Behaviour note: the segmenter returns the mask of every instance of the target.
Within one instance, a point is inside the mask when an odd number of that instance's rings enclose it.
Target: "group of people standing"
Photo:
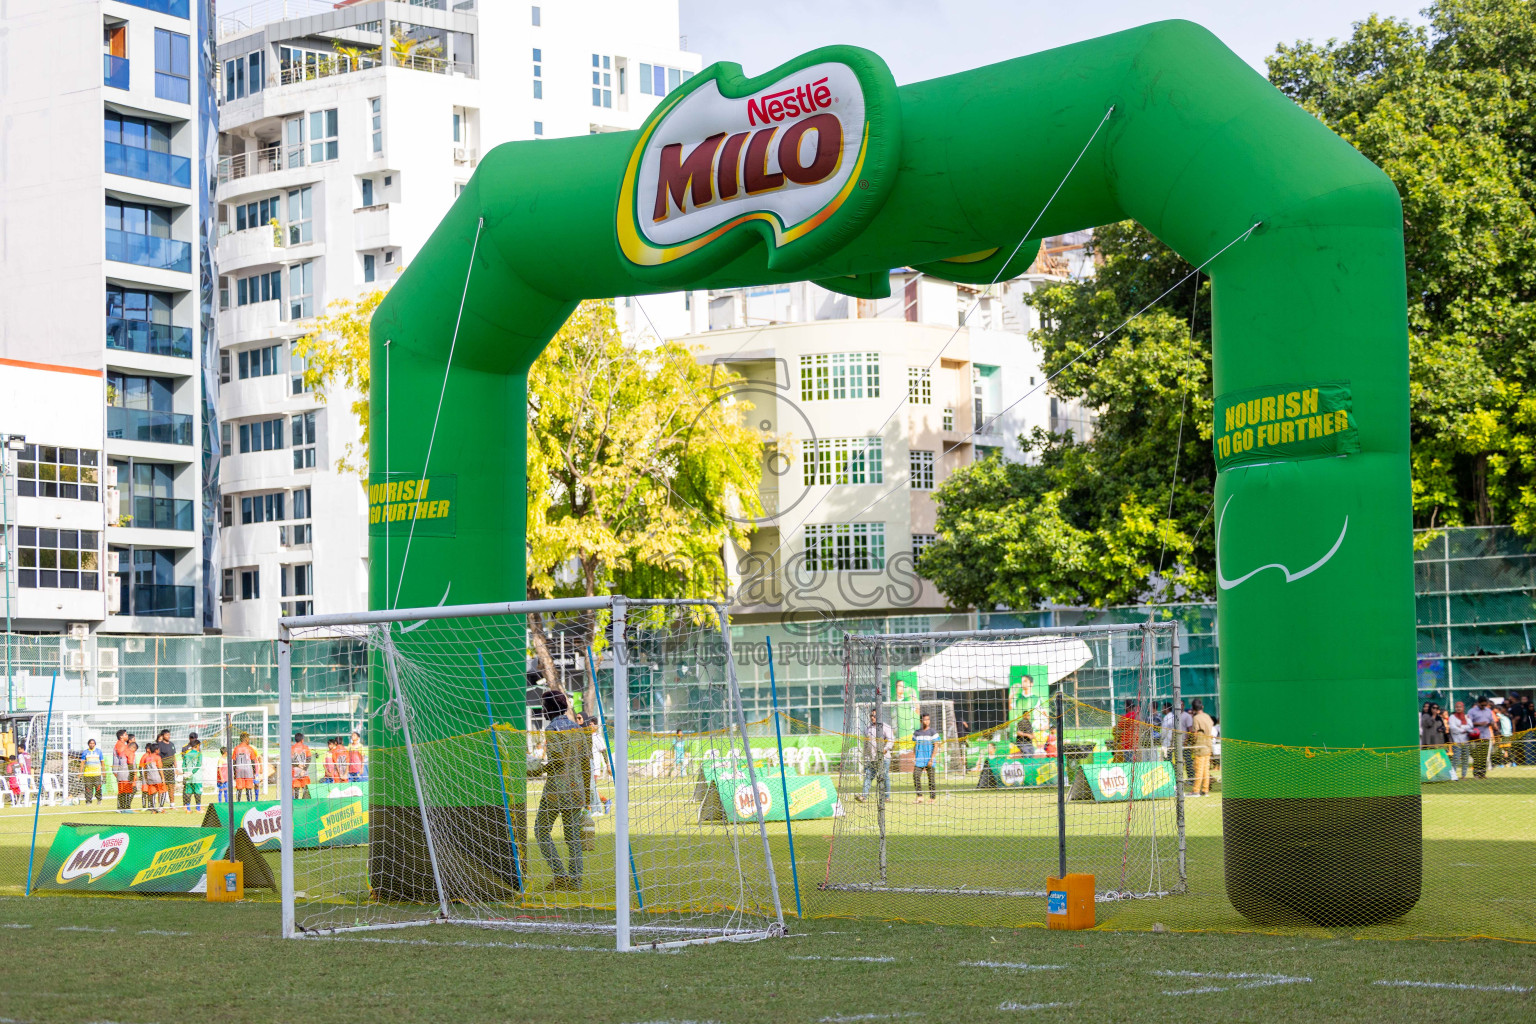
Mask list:
[[[1469,710],[1463,701],[1456,701],[1449,713],[1434,701],[1421,704],[1420,721],[1420,741],[1423,748],[1447,748],[1458,776],[1465,777],[1470,772],[1476,778],[1484,778],[1491,764],[1501,760],[1528,766],[1536,766],[1536,710],[1530,695],[1511,694],[1500,701],[1485,695],[1480,697]]]
[[[170,729],[163,729],[141,749],[136,736],[125,729],[118,729],[109,770],[116,787],[118,813],[132,813],[135,793],[141,797],[141,810],[158,814],[173,809],[178,776],[181,784],[184,810],[202,810],[202,784],[203,755],[199,736],[194,731],[179,750],[170,738]],[[103,784],[109,769],[105,757],[92,738],[80,758],[86,804],[103,802]]]
[[[350,744],[341,737],[328,737],[326,754],[321,765],[321,771],[324,782],[333,784],[366,780],[366,758],[359,733],[353,731]],[[314,752],[307,742],[304,732],[295,732],[290,750],[292,778],[291,782],[296,800],[310,798],[311,775]]]

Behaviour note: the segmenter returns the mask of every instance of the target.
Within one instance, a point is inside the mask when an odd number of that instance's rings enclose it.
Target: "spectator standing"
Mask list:
[[[561,691],[547,691],[542,698],[547,754],[542,767],[529,771],[529,775],[542,775],[545,781],[536,816],[534,832],[541,853],[551,869],[554,878],[546,888],[557,891],[580,890],[583,870],[583,833],[585,818],[586,791],[591,775],[584,767],[584,751],[590,750],[590,739],[569,715],[569,701]],[[567,849],[567,859],[563,861],[552,837],[555,822],[560,821]]]
[[[1433,704],[1424,701],[1421,705],[1421,710],[1419,718],[1421,748],[1428,748],[1435,745],[1431,737],[1436,718],[1432,711]]]
[[[309,799],[311,779],[308,773],[311,751],[302,732],[295,732],[290,750],[292,782],[295,799]]]
[[[867,799],[872,785],[877,778],[880,783],[880,796],[887,801],[890,797],[890,783],[889,779],[890,759],[895,736],[891,726],[879,720],[877,712],[871,708],[868,725],[865,730],[863,778],[863,792],[855,795],[855,800],[862,803]]]
[[[1426,747],[1441,748],[1449,745],[1449,736],[1448,715],[1438,704],[1431,702],[1429,706],[1429,721],[1427,727],[1421,726],[1421,739]]]
[[[1138,720],[1138,701],[1131,699],[1126,701],[1123,713],[1117,720],[1113,730],[1114,758],[1115,762],[1129,762],[1135,759],[1141,724]]]
[[[366,781],[367,777],[366,762],[366,750],[357,731],[352,731],[351,740],[346,751],[346,758],[348,777],[349,781]]]
[[[682,730],[677,729],[672,744],[672,764],[669,774],[676,777],[681,777],[685,776],[686,746]]]
[[[97,748],[95,739],[88,739],[86,747],[80,757],[81,767],[80,771],[84,792],[84,803],[88,805],[93,802],[102,802],[102,787],[105,770],[105,759],[102,751]]]
[[[248,733],[242,732],[233,754],[234,770],[234,797],[236,801],[246,799],[254,802],[259,798],[256,784],[259,761],[255,749],[251,746]]]
[[[1488,696],[1479,697],[1476,705],[1466,714],[1473,728],[1471,753],[1473,774],[1475,778],[1485,778],[1488,769],[1495,723]]]
[[[219,759],[216,769],[217,797],[219,803],[223,804],[227,802],[229,797],[229,783],[228,750],[224,745],[219,747]]]
[[[202,798],[203,784],[202,780],[203,758],[199,736],[195,732],[190,734],[188,742],[181,752],[179,765],[182,779],[184,809],[190,812],[193,808],[194,798],[198,812],[202,810]]]
[[[1191,796],[1198,797],[1208,795],[1210,788],[1210,768],[1216,732],[1215,722],[1203,709],[1203,702],[1196,698],[1191,705],[1191,724],[1187,741],[1193,753],[1193,779]]]
[[[10,755],[3,758],[3,771],[6,785],[12,795],[13,804],[18,803],[22,797],[22,790],[19,780],[19,769],[16,755]]]
[[[1452,750],[1453,763],[1459,778],[1466,778],[1469,758],[1469,739],[1473,733],[1474,727],[1466,711],[1464,701],[1457,701],[1447,723]]]
[[[920,717],[919,727],[912,734],[914,745],[914,757],[913,782],[916,793],[916,802],[923,802],[921,779],[923,771],[927,773],[930,801],[936,802],[937,798],[934,761],[936,747],[942,736],[931,727],[931,716],[924,712]]]
[[[141,797],[143,808],[153,813],[162,813],[161,798],[165,790],[163,770],[157,742],[149,742],[145,747],[139,759],[142,786]]]
[[[168,810],[174,803],[177,762],[175,744],[171,741],[170,729],[161,729],[158,735],[155,746],[160,757],[163,777],[162,784],[166,787],[162,792],[161,802]]]
[[[127,730],[118,729],[112,757],[112,769],[116,787],[117,809],[118,813],[132,813],[133,783],[131,750],[127,739]]]
[[[324,763],[325,778],[328,782],[335,784],[347,781],[347,775],[344,765],[345,757],[341,752],[341,739],[333,737],[327,740],[327,753]]]

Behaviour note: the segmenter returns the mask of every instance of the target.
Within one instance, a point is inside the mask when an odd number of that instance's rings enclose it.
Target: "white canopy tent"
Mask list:
[[[1053,685],[1093,660],[1093,653],[1083,640],[1070,636],[1045,635],[994,643],[957,642],[926,656],[915,668],[919,690],[925,694],[937,691],[976,691],[1008,688],[1010,669],[1016,666],[1048,666],[1048,683]]]

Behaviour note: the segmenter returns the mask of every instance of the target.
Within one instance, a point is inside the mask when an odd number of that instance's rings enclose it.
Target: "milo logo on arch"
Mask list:
[[[263,810],[251,809],[246,812],[240,824],[255,845],[260,846],[269,841],[280,844],[281,840],[282,819],[280,806],[276,806]]]
[[[769,812],[772,802],[770,791],[764,783],[760,782],[756,784],[756,805],[754,805],[753,794],[754,787],[750,784],[745,784],[737,787],[734,794],[734,803],[737,816],[741,818],[755,817],[759,806],[765,815]]]
[[[1129,791],[1129,781],[1127,773],[1124,768],[1119,765],[1111,765],[1098,774],[1097,780],[1100,791],[1105,798],[1112,798],[1126,796]]]
[[[738,65],[717,64],[687,82],[660,105],[640,131],[621,186],[616,222],[618,245],[626,260],[639,268],[661,268],[709,248],[722,264],[759,238],[767,242],[767,266],[786,270],[807,265],[835,250],[865,226],[883,202],[899,150],[899,121],[893,80],[882,60],[865,50],[838,46],[815,50],[756,80],[744,78]]]
[[[120,832],[103,838],[100,833],[91,835],[79,844],[65,859],[55,878],[60,885],[79,877],[88,876],[88,882],[95,882],[119,863],[129,847],[131,838],[125,833]]]

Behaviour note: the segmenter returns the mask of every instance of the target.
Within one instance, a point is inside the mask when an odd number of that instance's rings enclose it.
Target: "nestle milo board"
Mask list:
[[[193,893],[206,891],[206,875],[209,862],[218,858],[243,861],[246,888],[275,886],[267,863],[242,831],[236,831],[232,857],[228,830],[169,826],[131,825],[111,827],[67,822],[58,828],[35,886],[40,889],[98,892]]]
[[[363,844],[368,841],[368,811],[365,799],[331,799],[295,800],[294,809],[295,849],[311,849],[332,846]],[[279,801],[235,803],[236,826],[245,832],[257,849],[265,851],[281,849],[281,805]],[[223,827],[227,825],[227,806],[215,803],[206,810],[203,827]]]
[[[1116,802],[1132,800],[1171,798],[1175,796],[1175,782],[1171,764],[1159,762],[1117,763],[1079,766],[1074,775],[1069,799],[1103,802]]]

